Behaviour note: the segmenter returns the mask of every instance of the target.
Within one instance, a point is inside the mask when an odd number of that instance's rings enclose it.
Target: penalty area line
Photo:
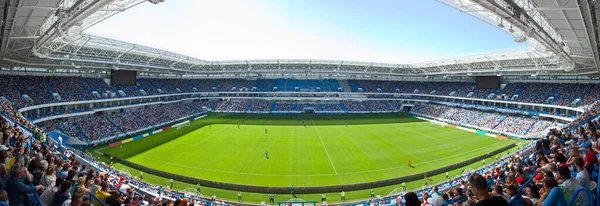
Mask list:
[[[326,147],[318,130],[316,126],[315,125],[314,120],[311,120],[313,124],[313,128],[314,126],[316,133],[317,131],[318,136],[323,147],[329,160],[332,167],[336,175],[338,174],[338,173],[333,163]]]

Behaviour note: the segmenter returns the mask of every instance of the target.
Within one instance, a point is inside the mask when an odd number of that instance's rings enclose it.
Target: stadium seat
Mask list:
[[[589,201],[587,204],[587,205],[594,206],[594,193],[590,190],[585,187],[580,187],[580,188],[576,190],[574,194],[572,196],[569,202],[569,206],[573,206],[577,196],[578,196],[580,192],[584,192],[588,195],[588,199]],[[545,201],[549,201],[548,199]]]

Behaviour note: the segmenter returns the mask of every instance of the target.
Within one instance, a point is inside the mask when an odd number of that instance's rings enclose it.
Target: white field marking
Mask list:
[[[336,175],[338,174],[338,173],[333,163],[326,147],[324,143],[323,142],[322,138],[317,128],[317,126],[315,126],[314,120],[311,120],[313,124],[313,126],[318,135],[320,142],[321,142],[324,149],[328,158],[333,169]]]
[[[151,158],[139,155],[136,155],[135,158],[140,158],[144,159],[163,163],[169,165],[177,166],[185,168],[195,169],[199,170],[232,174],[238,174],[254,176],[280,177],[307,177],[330,176],[342,175],[359,174],[368,173],[399,169],[403,168],[407,168],[407,166],[400,166],[388,168],[379,169],[375,170],[369,170],[357,172],[349,172],[333,174],[324,174],[302,175],[288,175],[266,174],[262,174],[239,172],[227,171],[210,169],[180,164],[169,162],[171,161],[165,161],[154,158]],[[459,156],[488,148],[497,145],[503,142],[498,142],[493,144],[489,145],[465,152],[428,161],[418,163],[412,165],[422,165],[430,163],[453,158]]]

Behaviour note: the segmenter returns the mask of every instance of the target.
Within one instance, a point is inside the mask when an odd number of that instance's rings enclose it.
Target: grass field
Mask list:
[[[244,184],[271,186],[314,186],[348,184],[387,179],[435,169],[462,161],[502,147],[515,142],[511,140],[503,141],[452,128],[444,128],[439,125],[398,114],[372,115],[307,115],[295,116],[256,115],[214,115],[198,120],[179,130],[174,129],[128,143],[120,147],[102,149],[100,150],[143,165],[169,172],[216,181]],[[216,189],[208,189],[222,196],[229,196],[228,192]],[[145,179],[150,177],[155,183],[163,184],[161,178],[145,175]],[[415,168],[407,167],[407,161],[410,159]],[[263,199],[261,194],[251,194],[258,199]],[[265,151],[269,151],[269,160],[265,156]],[[302,126],[302,122],[307,122],[307,127]],[[133,176],[138,171],[131,170]],[[381,190],[390,190],[391,186]]]

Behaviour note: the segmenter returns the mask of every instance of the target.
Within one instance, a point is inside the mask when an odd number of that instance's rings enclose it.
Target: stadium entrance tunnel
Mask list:
[[[445,172],[461,168],[480,161],[484,159],[503,152],[517,146],[516,144],[512,144],[493,151],[488,154],[481,155],[456,164],[425,172],[402,177],[384,180],[369,182],[355,184],[327,186],[303,187],[294,187],[293,192],[296,194],[305,194],[324,193],[344,191],[348,191],[361,190],[381,187],[419,180],[423,178],[426,173],[429,176],[433,176],[445,173]],[[280,187],[258,186],[247,185],[219,182],[196,178],[175,174],[151,168],[138,164],[129,161],[106,153],[104,153],[103,156],[130,167],[147,173],[191,184],[199,184],[203,186],[236,191],[240,191],[262,193],[289,194],[291,192],[289,187]]]

